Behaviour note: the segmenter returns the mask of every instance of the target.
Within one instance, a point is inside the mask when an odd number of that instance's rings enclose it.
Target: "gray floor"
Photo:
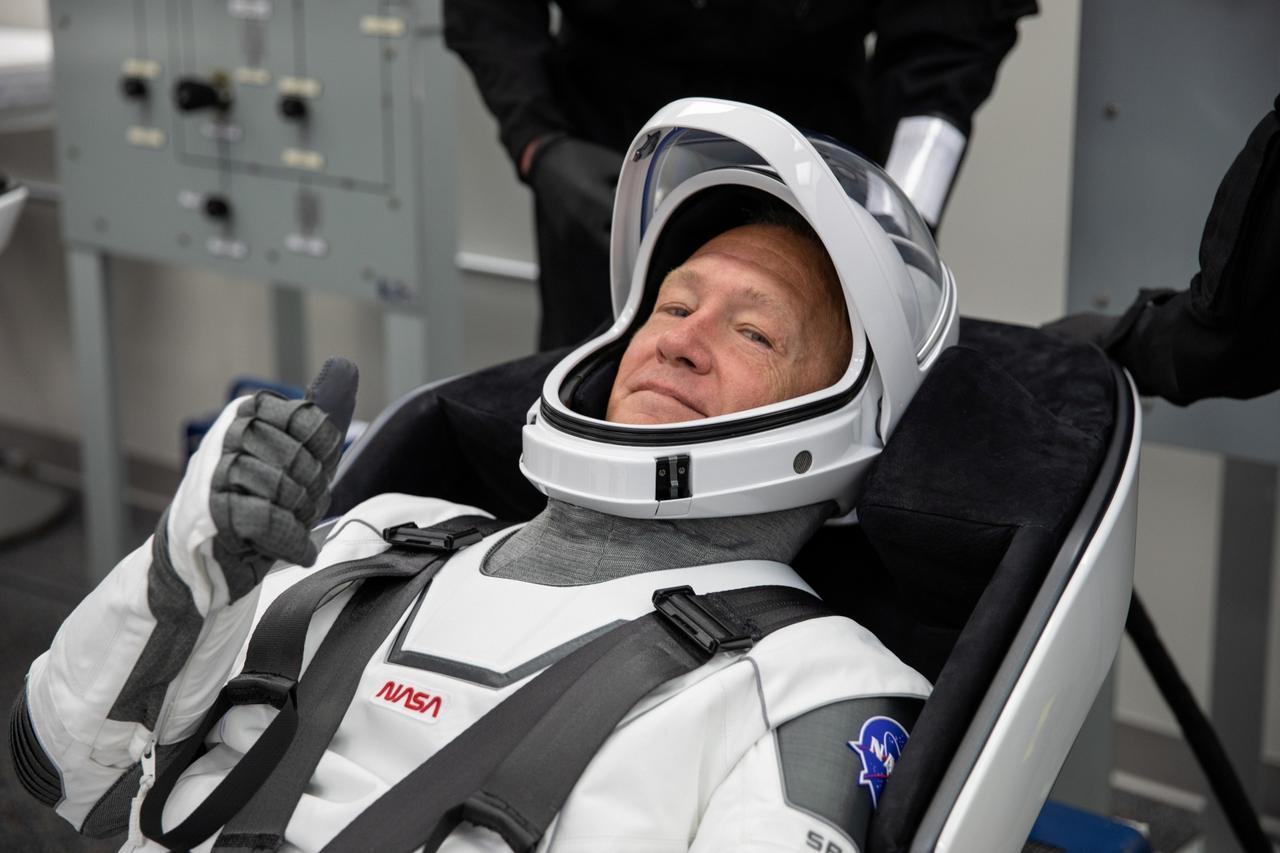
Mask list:
[[[1143,823],[1149,827],[1150,833],[1148,838],[1153,850],[1159,853],[1174,853],[1181,850],[1200,836],[1201,828],[1200,815],[1188,810],[1142,797],[1130,792],[1113,790],[1113,807],[1116,816]]]

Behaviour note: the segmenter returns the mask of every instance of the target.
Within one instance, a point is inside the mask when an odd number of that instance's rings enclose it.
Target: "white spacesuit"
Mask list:
[[[276,803],[278,835],[215,822],[193,849],[261,850],[382,849],[376,834],[354,838],[349,828],[389,790],[489,712],[583,645],[653,611],[653,591],[687,585],[700,594],[751,587],[809,588],[786,563],[829,514],[850,512],[863,473],[939,351],[955,340],[955,287],[918,215],[876,167],[830,142],[807,139],[771,113],[726,102],[691,100],[670,105],[642,131],[623,169],[613,220],[614,326],[553,369],[525,428],[522,470],[549,498],[548,510],[523,527],[492,533],[449,556],[369,653],[348,661],[355,692],[310,693],[346,709],[291,801]],[[367,565],[388,550],[387,530],[410,523],[426,528],[483,510],[405,494],[380,495],[312,531],[336,460],[338,432],[322,414],[351,404],[332,401],[333,378],[312,403],[260,397],[233,402],[208,432],[155,536],[123,560],[65,622],[49,651],[34,663],[11,725],[11,745],[23,784],[84,833],[106,836],[130,826],[128,848],[165,849],[139,816],[153,787],[245,661],[251,635],[269,605],[336,566]],[[858,850],[879,794],[931,687],[862,628],[844,617],[813,614],[726,650],[643,696],[623,717],[585,767],[536,847],[548,851]],[[761,200],[799,212],[826,247],[845,299],[852,335],[850,362],[830,387],[747,410],[652,426],[605,421],[601,406],[621,350],[645,321],[659,282],[708,239],[751,218]],[[220,712],[162,805],[166,833],[204,804],[282,712],[260,696]],[[371,581],[341,586],[320,605],[306,630],[304,661],[319,661],[355,620],[346,615]],[[428,850],[507,850],[502,835],[465,820]],[[305,721],[308,668],[289,698]]]

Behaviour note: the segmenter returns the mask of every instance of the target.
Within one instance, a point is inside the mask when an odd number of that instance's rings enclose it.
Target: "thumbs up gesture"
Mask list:
[[[354,408],[358,376],[356,366],[344,359],[329,359],[302,400],[288,400],[266,390],[231,402],[218,418],[191,460],[179,490],[156,535],[167,537],[167,549],[177,573],[197,592],[207,583],[208,597],[196,594],[198,608],[202,602],[235,601],[253,589],[277,560],[310,566],[318,555],[309,530],[328,508],[331,484]]]

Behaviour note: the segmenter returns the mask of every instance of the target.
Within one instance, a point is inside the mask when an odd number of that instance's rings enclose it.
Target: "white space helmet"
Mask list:
[[[804,135],[775,114],[756,107],[715,99],[684,99],[661,109],[638,135],[621,169],[614,209],[611,250],[613,326],[569,354],[550,373],[524,427],[521,471],[547,496],[624,517],[706,517],[754,514],[833,500],[844,513],[851,508],[868,464],[880,450],[938,354],[957,339],[955,279],[941,262],[929,230],[905,196],[880,168],[832,140]],[[604,421],[604,411],[621,357],[633,333],[648,319],[662,278],[713,236],[750,220],[752,199],[790,205],[812,226],[831,257],[847,303],[853,339],[851,361],[835,385],[799,397],[734,413],[667,425],[626,425]]]

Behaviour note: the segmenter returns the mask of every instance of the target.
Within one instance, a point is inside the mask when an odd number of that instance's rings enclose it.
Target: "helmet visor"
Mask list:
[[[901,190],[879,167],[837,142],[821,136],[808,138],[851,202],[870,213],[892,242],[908,271],[906,283],[895,286],[918,361],[927,355],[944,321],[945,278],[929,228]],[[775,169],[758,153],[741,142],[707,131],[676,127],[658,140],[644,179],[640,225],[640,238],[658,218],[658,211],[678,187],[700,173],[727,168],[744,168],[781,180]],[[794,163],[797,174],[786,177],[801,185],[811,182],[812,175],[804,173],[816,166],[811,160]]]

